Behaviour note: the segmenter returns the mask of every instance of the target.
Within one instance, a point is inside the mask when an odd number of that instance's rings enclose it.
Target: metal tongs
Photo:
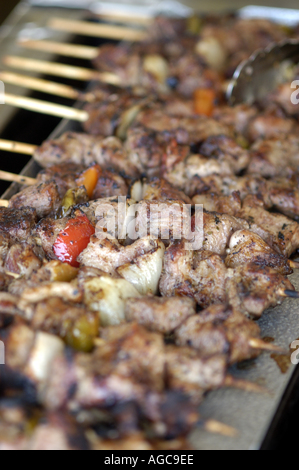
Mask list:
[[[268,94],[285,81],[286,75],[286,70],[290,64],[299,64],[299,40],[288,40],[278,44],[272,45],[265,49],[257,51],[247,60],[240,64],[235,73],[227,93],[228,100],[231,105],[235,105],[243,103],[251,104],[262,99]]]

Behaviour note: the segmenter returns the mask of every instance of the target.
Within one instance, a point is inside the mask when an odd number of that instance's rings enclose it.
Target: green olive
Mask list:
[[[94,339],[98,337],[100,324],[98,316],[95,314],[86,314],[74,322],[70,328],[69,324],[65,336],[65,340],[67,345],[78,351],[85,352],[91,352],[94,346]]]

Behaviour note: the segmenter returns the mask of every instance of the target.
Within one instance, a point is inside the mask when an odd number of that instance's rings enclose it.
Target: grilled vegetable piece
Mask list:
[[[61,205],[58,211],[57,216],[59,218],[64,218],[70,216],[74,207],[74,206],[88,202],[88,196],[86,190],[84,186],[81,186],[81,187],[73,189],[69,189],[66,193],[61,203]]]
[[[98,181],[102,173],[102,171],[99,165],[94,165],[89,168],[78,178],[76,182],[79,187],[84,185],[88,196],[90,200],[92,197]]]
[[[98,315],[103,326],[117,325],[125,321],[125,303],[126,299],[139,297],[140,295],[134,286],[125,279],[117,279],[106,276],[101,276],[103,277],[87,279],[84,283],[84,302],[92,312],[96,312]]]
[[[60,261],[68,263],[73,267],[79,267],[77,259],[84,249],[86,248],[90,241],[91,236],[95,233],[95,229],[84,213],[83,215],[80,210],[75,213],[75,218],[69,220],[64,230],[60,232],[54,243],[53,248],[54,253]]]

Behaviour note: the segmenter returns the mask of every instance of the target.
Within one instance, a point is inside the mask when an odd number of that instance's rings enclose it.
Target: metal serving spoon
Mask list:
[[[247,60],[240,64],[235,73],[231,83],[228,88],[227,97],[230,104],[235,105],[242,103],[252,104],[256,101],[265,97],[270,92],[285,81],[287,68],[291,64],[299,64],[299,40],[288,40],[280,43],[270,46],[264,50],[258,50]]]

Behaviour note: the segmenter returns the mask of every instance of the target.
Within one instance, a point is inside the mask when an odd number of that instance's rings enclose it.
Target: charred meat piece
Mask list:
[[[294,290],[292,283],[284,276],[278,273],[273,269],[266,267],[261,270],[259,266],[252,264],[247,264],[228,271],[226,286],[227,294],[230,304],[236,309],[241,312],[246,312],[254,318],[260,318],[265,310],[269,308],[274,307],[284,299],[284,290]]]
[[[206,157],[220,161],[224,160],[228,162],[234,174],[238,174],[245,169],[246,169],[250,161],[250,155],[248,151],[244,149],[239,145],[231,138],[226,136],[214,136],[209,138],[199,147],[199,153]]]
[[[283,139],[285,135],[294,134],[298,133],[298,125],[295,120],[279,116],[275,114],[266,112],[253,119],[249,125],[248,130],[248,137],[251,142],[254,142],[260,139],[266,139],[277,138],[277,136],[281,136]]]
[[[228,360],[230,364],[257,357],[260,353],[258,350],[252,348],[250,344],[250,340],[260,337],[260,331],[259,327],[256,323],[249,320],[243,315],[235,312],[224,305],[214,305],[197,315],[191,317],[185,321],[180,328],[176,330],[175,334],[177,346],[189,346],[197,350],[201,356],[206,357],[212,355],[222,354],[228,356]]]
[[[36,226],[32,234],[37,244],[42,247],[48,259],[57,259],[56,255],[54,254],[53,247],[57,237],[61,231],[65,229],[68,222],[67,218],[56,220],[48,218],[47,219],[41,220]]]
[[[43,261],[43,257],[40,249],[32,244],[24,243],[17,243],[12,245],[8,252],[5,262],[5,269],[10,272],[13,273],[28,277],[35,271],[39,269],[42,265]]]
[[[257,116],[258,110],[252,106],[244,104],[233,107],[225,106],[215,108],[213,118],[235,129],[238,134],[246,134],[247,129],[251,120]]]
[[[220,256],[213,253],[204,251],[192,252],[184,249],[184,243],[173,243],[165,252],[164,269],[160,284],[160,290],[163,296],[167,297],[178,296],[194,298],[202,308],[221,303],[230,305],[241,312],[247,313],[259,318],[266,309],[277,305],[284,297],[283,290],[295,290],[289,280],[274,269],[264,266],[262,270],[260,266],[249,263],[233,269],[227,269],[223,260]]]
[[[77,185],[76,181],[82,173],[86,170],[86,166],[79,164],[77,164],[70,162],[50,166],[38,173],[37,179],[39,183],[45,183],[51,180],[55,181],[61,198],[63,198],[68,190],[76,187]]]
[[[298,223],[280,214],[271,213],[266,210],[262,201],[254,196],[249,196],[244,199],[242,206],[242,209],[238,212],[238,216],[248,221],[250,230],[258,235],[274,249],[278,253],[288,258],[299,248],[299,227]]]
[[[178,190],[165,180],[160,178],[152,178],[148,180],[137,181],[131,186],[130,193],[132,198],[138,202],[143,200],[154,201],[181,201],[187,204],[191,204],[191,199],[182,192]]]
[[[89,134],[97,136],[109,137],[115,135],[120,136],[122,128],[128,127],[132,124],[138,113],[145,105],[147,101],[144,96],[136,94],[132,91],[130,92],[126,90],[115,89],[106,98],[98,100],[93,103],[86,105],[85,108],[89,115],[89,119],[84,124],[84,130]]]
[[[129,299],[126,303],[125,315],[127,320],[135,322],[151,330],[166,334],[170,334],[177,328],[190,316],[195,315],[195,303],[192,299],[182,298],[166,298],[148,297],[150,298],[133,299]]]
[[[194,196],[192,200],[194,205],[203,205],[204,210],[211,212],[216,212],[222,214],[226,214],[232,216],[236,216],[240,212],[242,203],[239,192],[234,192],[229,196],[221,196],[218,194],[208,192],[201,195]]]
[[[271,268],[284,275],[289,275],[293,272],[287,259],[273,250],[260,236],[247,230],[243,230],[234,233],[230,240],[229,251],[230,254],[225,258],[225,263],[228,268],[233,268],[250,263],[255,264],[263,268],[266,266]]]
[[[214,213],[205,212],[203,216],[204,228],[204,237],[203,246],[204,250],[216,253],[222,256],[225,256],[232,235],[237,231],[244,229],[249,229],[249,226],[247,222],[241,218],[238,218],[224,214]]]
[[[209,137],[214,136],[224,135],[229,137],[233,137],[233,132],[231,128],[213,119],[209,119],[205,117],[178,117],[165,115],[163,111],[149,109],[141,113],[138,117],[137,121],[148,129],[157,132],[168,132],[175,131],[179,129],[182,129],[188,133],[188,140],[182,143],[186,144],[193,145],[203,142]]]
[[[209,252],[203,251],[198,253],[196,258],[194,258],[194,252],[186,251],[184,247],[184,242],[172,244],[165,253],[164,264],[164,271],[160,283],[160,290],[163,296],[170,297],[178,295],[178,296],[195,298],[198,304],[204,308],[214,303],[226,302],[225,282],[226,276],[226,268],[222,259],[219,255]]]
[[[179,348],[172,346],[167,346],[166,351],[166,378],[168,385],[171,389],[179,390],[193,399],[195,403],[201,402],[204,394],[208,391],[218,389],[223,387],[227,373],[227,361],[225,355],[216,355],[206,358],[200,357],[197,351],[191,348]]]
[[[55,181],[51,181],[31,186],[23,190],[19,193],[12,197],[9,202],[9,207],[13,209],[21,209],[27,207],[35,209],[38,216],[41,219],[55,213],[58,208],[60,204],[61,200],[58,187]]]
[[[124,145],[126,150],[130,156],[131,161],[135,164],[141,174],[144,174],[150,177],[153,176],[159,176],[161,171],[161,165],[164,154],[165,143],[163,137],[158,134],[155,130],[151,130],[141,125],[137,125],[128,130],[128,137]]]
[[[95,161],[94,147],[104,139],[97,139],[86,134],[82,134],[69,132],[64,134],[58,139],[54,141],[48,140],[40,147],[36,151],[34,155],[35,160],[43,167],[46,168],[55,165],[67,164],[72,163],[78,165],[89,165]]]
[[[125,175],[132,177],[138,176],[138,171],[130,161],[129,157],[123,148],[121,141],[115,137],[102,138],[91,136],[87,134],[71,133],[65,133],[58,139],[54,141],[48,140],[40,147],[36,151],[34,157],[37,162],[43,167],[47,167],[59,164],[70,163],[88,166],[95,162],[105,169],[113,169]]]
[[[250,164],[247,170],[247,173],[259,174],[266,178],[270,178],[280,176],[280,177],[284,176],[288,177],[299,172],[299,138],[295,135],[289,135],[279,138],[273,138],[256,142],[251,149],[252,154]]]
[[[299,217],[299,194],[298,185],[296,179],[279,178],[275,178],[271,180],[267,180],[257,175],[247,175],[242,177],[230,176],[221,176],[216,174],[204,177],[197,177],[195,184],[188,185],[185,177],[180,176],[181,179],[176,182],[170,173],[171,178],[165,177],[175,186],[177,186],[191,196],[195,194],[206,194],[210,192],[220,195],[229,196],[238,191],[242,200],[249,195],[255,195],[262,199],[267,209],[273,208],[287,216],[296,219]],[[191,194],[188,191],[188,186],[190,186]]]
[[[104,171],[99,178],[95,189],[93,194],[92,199],[97,199],[113,197],[122,196],[127,196],[128,192],[128,187],[124,179],[119,175],[115,172],[109,171]]]
[[[25,241],[31,236],[31,232],[37,221],[37,217],[36,210],[31,208],[26,207],[22,209],[5,208],[1,207],[0,210],[0,231],[10,236],[14,239],[18,241]]]

